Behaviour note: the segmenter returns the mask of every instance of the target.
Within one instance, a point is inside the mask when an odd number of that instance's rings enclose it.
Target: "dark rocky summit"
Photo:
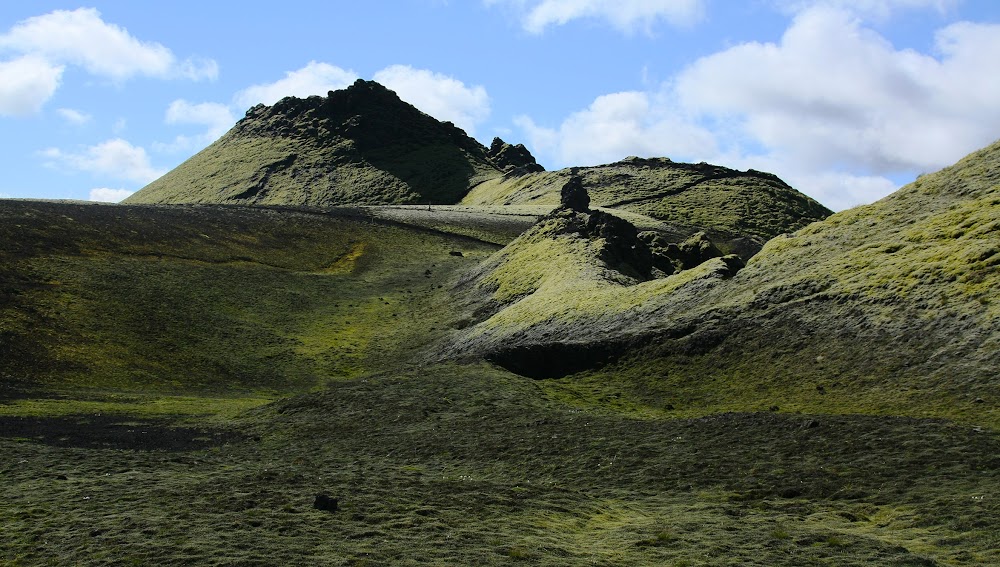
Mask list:
[[[258,105],[248,109],[246,116],[218,141],[129,198],[127,203],[220,203],[323,206],[357,204],[457,203],[474,184],[503,174],[482,145],[450,122],[441,122],[401,100],[396,93],[375,82],[359,80],[347,89],[329,92],[326,97],[312,96],[305,98],[285,97],[272,106]],[[517,163],[517,149],[500,153]]]
[[[503,141],[500,137],[495,137],[492,142],[487,154],[496,166],[507,174],[520,175],[545,171],[544,167],[538,164],[527,148],[522,144],[513,145]]]

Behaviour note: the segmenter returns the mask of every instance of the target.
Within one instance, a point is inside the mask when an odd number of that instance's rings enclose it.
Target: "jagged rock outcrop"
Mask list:
[[[640,332],[656,318],[653,308],[673,294],[679,305],[688,302],[719,282],[733,277],[745,265],[738,256],[715,257],[717,250],[703,233],[681,243],[668,243],[661,234],[641,234],[631,222],[604,211],[588,209],[589,195],[578,177],[573,177],[561,189],[562,204],[515,240],[468,273],[458,285],[456,292],[467,304],[472,317],[445,350],[446,356],[458,358],[485,358],[518,373],[536,378],[558,376],[606,364],[622,353],[634,338],[631,328]]]
[[[589,211],[590,199],[589,194],[584,187],[581,178],[577,176],[572,176],[562,188],[560,192],[560,207],[569,209],[574,211],[587,213]]]
[[[647,245],[650,251],[653,267],[660,271],[666,276],[683,270],[693,268],[712,258],[726,256],[708,237],[704,232],[699,232],[680,243],[669,242],[660,234],[653,231],[645,231],[638,234],[638,238]]]
[[[610,268],[642,280],[665,276],[693,268],[710,259],[725,256],[712,242],[704,232],[700,232],[679,243],[670,242],[661,234],[654,231],[640,232],[631,222],[607,212],[589,208],[590,197],[579,176],[569,178],[561,190],[561,205],[539,222],[544,223],[555,220],[561,223],[561,230],[549,233],[553,235],[570,234],[601,243],[598,249],[598,259]],[[733,273],[743,266],[743,261],[735,254],[731,265],[736,267]]]
[[[498,137],[494,137],[487,155],[498,168],[508,175],[521,175],[545,171],[544,167],[538,164],[527,148],[522,144],[511,145]]]

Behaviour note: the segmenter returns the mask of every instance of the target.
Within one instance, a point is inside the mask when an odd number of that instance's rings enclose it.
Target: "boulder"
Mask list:
[[[334,512],[338,511],[338,499],[322,493],[316,495],[313,505],[313,508],[321,511]]]
[[[583,185],[581,177],[573,175],[561,189],[560,208],[566,208],[578,212],[585,213],[589,211],[590,197]]]

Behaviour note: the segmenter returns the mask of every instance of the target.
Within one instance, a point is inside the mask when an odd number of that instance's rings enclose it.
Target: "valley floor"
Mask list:
[[[548,385],[483,365],[443,366],[334,383],[324,390],[241,411],[260,402],[232,400],[226,416],[202,413],[213,404],[173,403],[176,414],[134,410],[119,401],[92,396],[89,411],[44,417],[43,402],[9,399],[0,406],[0,565],[360,565],[495,564],[584,565],[1000,565],[1000,437],[993,431],[942,421],[890,417],[736,413],[681,419],[642,419],[568,405],[551,394]],[[314,499],[320,493],[339,499],[336,512],[314,509]]]

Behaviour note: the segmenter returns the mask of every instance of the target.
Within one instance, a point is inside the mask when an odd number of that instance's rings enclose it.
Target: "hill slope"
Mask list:
[[[522,144],[512,145],[496,137],[488,149],[452,124],[439,122],[398,98],[396,94],[375,82],[360,80],[346,89],[304,99],[288,97],[271,106],[256,105],[224,136],[170,172],[125,200],[126,204],[242,204],[323,208],[342,205],[458,204],[487,209],[515,206],[545,214],[558,203],[558,189],[573,175],[580,175],[597,205],[620,211],[641,223],[654,224],[663,237],[678,242],[701,230],[724,250],[748,258],[758,251],[766,240],[825,217],[831,212],[770,174],[750,170],[742,172],[707,164],[682,164],[663,158],[631,158],[610,165],[546,172]]]
[[[0,564],[507,564],[517,561],[543,565],[989,565],[1000,565],[1000,440],[996,401],[999,148],[995,145],[874,205],[847,212],[770,243],[744,267],[696,237],[673,249],[604,212],[564,206],[502,248],[454,232],[502,242],[526,220],[499,221],[459,207],[430,211],[408,208],[314,211],[226,206],[114,206],[0,201],[0,456]],[[510,362],[603,363],[602,369],[538,381],[483,363],[425,365],[428,358],[461,355]],[[307,390],[304,394],[261,406],[270,397]],[[466,303],[455,302],[455,281]]]
[[[705,163],[695,164],[678,163],[665,158],[632,158],[611,164],[492,178],[474,187],[462,201],[463,205],[531,205],[553,207],[559,203],[561,187],[573,176],[580,176],[595,206],[616,211],[639,214],[664,222],[664,236],[674,241],[679,241],[702,230],[724,250],[748,258],[758,251],[764,242],[777,235],[799,229],[810,223],[827,217],[831,212],[820,204],[789,186],[773,174],[749,170],[744,172]]]
[[[285,98],[272,106],[255,105],[227,134],[179,166],[124,201],[129,204],[156,203],[209,203],[326,206],[353,204],[458,203],[471,185],[502,173],[489,158],[487,149],[452,124],[440,122],[399,99],[395,93],[374,82],[359,80],[347,89],[330,92],[327,97]]]
[[[387,366],[405,365],[414,351],[441,334],[453,319],[442,287],[459,271],[498,248],[470,238],[382,221],[351,208],[314,213],[256,207],[186,206],[128,206],[4,201],[0,203],[0,400],[19,391],[97,389],[154,393],[260,393],[270,395],[308,390],[331,380],[351,378]]]
[[[995,370],[1000,364],[1000,312],[995,291],[1000,285],[1000,152],[999,143],[967,157],[954,166],[922,178],[880,202],[838,214],[787,236],[773,239],[734,276],[721,258],[709,260],[693,269],[652,281],[607,278],[593,268],[609,268],[577,234],[545,235],[545,227],[534,229],[488,260],[464,287],[484,320],[452,337],[453,353],[482,355],[531,376],[545,359],[599,363],[625,356],[620,363],[592,381],[620,382],[622,376],[630,376],[637,396],[653,406],[690,409],[779,406],[807,410],[896,411],[932,415],[966,415],[996,421],[998,393]],[[580,369],[569,363],[564,373]],[[593,277],[576,277],[580,269]]]

